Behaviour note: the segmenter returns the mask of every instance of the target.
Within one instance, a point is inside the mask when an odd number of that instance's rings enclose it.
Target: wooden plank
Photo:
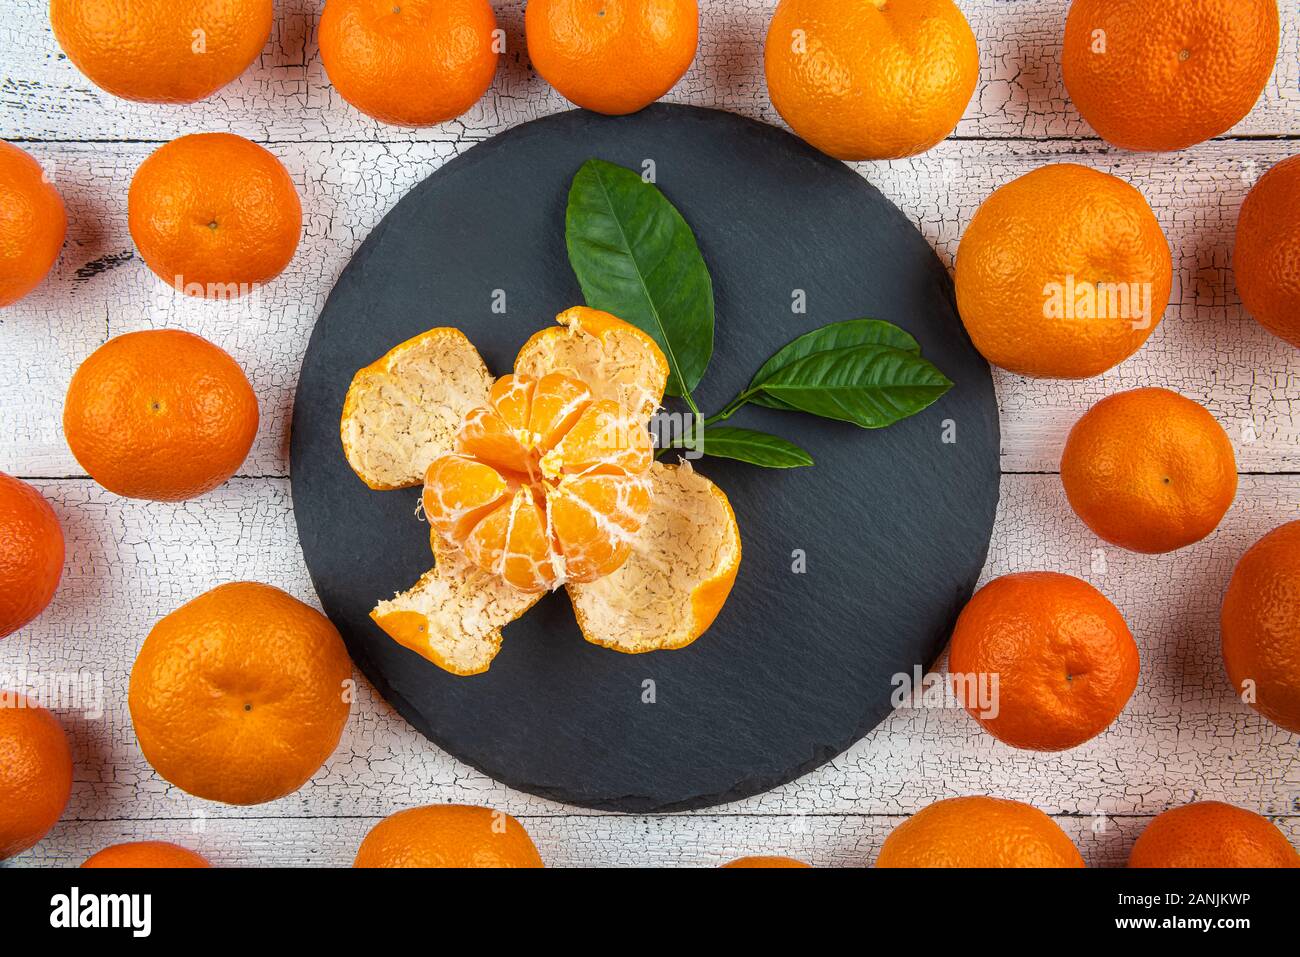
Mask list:
[[[140,328],[176,327],[202,334],[231,351],[250,375],[262,405],[263,429],[242,474],[285,476],[290,412],[298,371],[312,325],[334,281],[360,242],[403,194],[467,144],[416,143],[277,145],[304,198],[305,233],[298,255],[286,273],[250,297],[232,302],[200,301],[176,295],[135,258],[126,220],[126,183],[152,147],[146,144],[43,144],[31,147],[65,194],[71,217],[68,245],[52,279],[0,317],[0,469],[33,477],[82,474],[63,442],[60,425],[63,394],[76,365],[109,336]],[[1243,472],[1300,472],[1300,351],[1271,336],[1242,312],[1229,265],[1238,208],[1255,177],[1291,152],[1294,144],[1267,142],[1217,143],[1179,156],[1110,153],[1093,143],[950,143],[912,160],[858,167],[871,181],[900,205],[950,265],[966,224],[993,188],[1046,162],[1069,161],[1093,165],[1137,183],[1154,207],[1175,251],[1175,290],[1167,317],[1143,350],[1110,374],[1083,382],[1032,380],[998,372],[1003,434],[1003,468],[1008,471],[1055,471],[1067,430],[1094,401],[1117,390],[1162,383],[1208,405],[1233,436]],[[811,288],[809,323],[847,317],[816,315],[816,287]],[[430,324],[456,322],[431,308]],[[806,330],[792,323],[791,337]]]
[[[1122,609],[1143,651],[1139,692],[1108,733],[1073,751],[1052,756],[1013,750],[988,737],[964,712],[948,707],[900,711],[850,751],[798,781],[727,808],[739,814],[908,814],[939,796],[992,791],[1065,814],[1146,814],[1199,798],[1220,798],[1272,814],[1291,813],[1300,783],[1295,737],[1270,725],[1234,699],[1219,662],[1217,618],[1220,599],[1236,558],[1265,531],[1300,516],[1300,477],[1248,477],[1224,527],[1207,541],[1175,555],[1147,558],[1104,547],[1069,514],[1058,479],[1052,476],[1007,476],[987,576],[1015,570],[1052,569],[1088,577]],[[66,697],[54,703],[72,738],[77,771],[69,819],[381,816],[414,803],[470,801],[491,804],[517,814],[566,815],[565,807],[506,789],[445,755],[411,729],[364,683],[341,747],[322,771],[296,795],[255,809],[225,807],[194,799],[165,784],[141,759],[131,728],[124,695],[137,646],[157,618],[200,592],[231,579],[259,579],[313,601],[294,533],[287,481],[239,479],[203,499],[178,505],[122,501],[84,480],[38,482],[60,513],[70,544],[64,584],[46,615],[0,644],[0,685],[39,691],[63,685]]]
[[[795,857],[820,867],[865,866],[874,862],[883,839],[904,819],[900,816],[824,815],[777,817],[769,815],[667,816],[568,815],[522,818],[549,867],[715,867],[742,855],[781,854]],[[350,866],[360,842],[379,818],[316,817],[312,818],[166,819],[63,822],[34,849],[11,860],[10,866],[73,866],[109,844],[134,840],[169,840],[197,850],[218,866]],[[1056,816],[1055,820],[1077,844],[1090,867],[1124,866],[1132,843],[1150,818],[1145,816],[1099,817]],[[1300,817],[1290,816],[1275,821],[1294,843],[1300,843]]]
[[[37,623],[0,644],[0,685],[40,688],[71,674],[88,682],[57,710],[70,731],[78,768],[72,806],[52,836],[16,864],[74,863],[114,840],[170,837],[205,851],[218,863],[345,864],[377,817],[413,804],[452,801],[490,804],[524,816],[550,864],[715,864],[743,853],[791,853],[819,864],[865,864],[896,822],[939,796],[991,792],[1032,802],[1057,815],[1093,864],[1119,864],[1147,815],[1187,801],[1217,797],[1277,816],[1293,842],[1299,844],[1297,738],[1272,727],[1231,697],[1217,655],[1217,607],[1232,564],[1261,533],[1300,516],[1300,475],[1248,477],[1223,528],[1204,543],[1171,556],[1143,557],[1102,546],[1071,516],[1054,475],[1008,475],[987,574],[1046,567],[1088,577],[1117,601],[1132,626],[1144,654],[1140,690],[1120,720],[1104,737],[1063,755],[1033,755],[1003,747],[952,708],[899,712],[852,750],[798,782],[716,812],[653,818],[588,815],[503,788],[423,741],[364,684],[344,741],[324,770],[299,793],[266,807],[232,809],[190,798],[161,782],[139,756],[124,704],[126,680],[137,646],[156,618],[213,584],[244,577],[267,581],[312,601],[292,524],[286,457],[290,407],[301,355],[327,291],[362,238],[412,185],[475,141],[567,106],[527,67],[520,0],[495,3],[511,49],[488,97],[459,121],[415,133],[377,125],[343,103],[329,86],[316,50],[313,0],[280,0],[273,43],[248,74],[202,105],[175,107],[125,103],[96,90],[60,54],[49,30],[45,0],[12,0],[0,25],[0,137],[24,141],[60,185],[72,217],[69,244],[52,281],[0,317],[0,470],[39,477],[70,533],[68,576],[54,605]],[[1119,370],[1085,383],[1042,382],[998,374],[1007,472],[1052,472],[1068,427],[1094,400],[1122,388],[1164,383],[1206,403],[1230,431],[1244,472],[1300,472],[1300,353],[1269,337],[1242,314],[1230,271],[1231,236],[1241,198],[1265,168],[1295,152],[1300,129],[1300,7],[1283,4],[1283,51],[1265,97],[1228,139],[1165,157],[1123,153],[1097,142],[1067,101],[1057,60],[1067,0],[961,0],[982,44],[983,82],[955,138],[920,158],[857,168],[904,209],[950,265],[962,231],[988,191],[1044,162],[1081,161],[1133,181],[1150,199],[1175,248],[1175,304],[1148,346]],[[262,402],[263,428],[243,476],[197,502],[169,505],[118,500],[82,478],[60,435],[61,398],[76,364],[112,334],[149,327],[189,328],[227,347],[248,370]],[[275,143],[304,195],[304,244],[290,271],[255,296],[230,304],[185,300],[159,284],[134,257],[125,224],[126,183],[157,141],[212,128]],[[777,123],[763,83],[761,45],[774,0],[706,0],[698,63],[668,99],[727,109]]]
[[[319,4],[311,0],[279,0],[274,35],[262,57],[245,75],[203,103],[189,106],[159,106],[121,101],[94,87],[61,53],[49,25],[46,0],[10,0],[0,31],[0,139],[161,140],[200,130],[229,130],[260,140],[458,141],[484,138],[522,122],[569,107],[533,70],[527,60],[523,26],[523,0],[499,0],[494,6],[507,39],[507,53],[489,94],[463,117],[430,130],[410,131],[379,124],[348,106],[332,89],[320,61],[314,33]],[[956,134],[963,137],[1089,137],[1093,135],[1071,105],[1061,80],[1059,57],[1069,0],[960,0],[981,45],[981,83]],[[771,122],[780,121],[767,96],[763,70],[763,43],[775,0],[701,0],[701,43],[694,66],[666,99],[731,110]],[[1294,134],[1300,91],[1300,12],[1293,3],[1282,3],[1283,39],[1277,69],[1258,105],[1232,135]]]
[[[70,216],[69,239],[52,277],[33,294],[6,310],[0,323],[0,469],[16,474],[57,477],[84,474],[67,448],[61,430],[62,404],[69,380],[79,363],[109,337],[148,328],[179,328],[204,336],[229,351],[243,367],[257,392],[262,420],[258,438],[240,474],[286,476],[289,422],[298,371],[314,321],[338,275],[363,238],[401,196],[456,152],[448,144],[420,144],[417,155],[395,157],[383,146],[340,145],[276,148],[296,179],[304,206],[304,234],[296,259],[281,277],[236,301],[204,301],[180,295],[156,278],[136,255],[127,226],[127,182],[154,147],[146,144],[57,144],[31,148],[64,196]]]

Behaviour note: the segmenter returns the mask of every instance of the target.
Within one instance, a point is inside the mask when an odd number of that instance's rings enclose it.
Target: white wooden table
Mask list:
[[[673,816],[622,816],[583,812],[507,789],[446,756],[415,732],[365,684],[338,752],[306,787],[282,801],[251,808],[226,807],[189,797],[155,775],[139,754],[124,701],[129,670],[140,641],[158,618],[207,588],[233,579],[259,579],[315,602],[292,524],[287,454],[291,398],[310,329],[335,279],[364,236],[408,189],[444,162],[495,132],[567,107],[526,65],[521,0],[494,3],[511,45],[490,95],[460,120],[418,133],[378,125],[346,105],[329,86],[314,43],[319,1],[279,0],[274,38],[258,65],[210,101],[187,107],[146,106],[117,100],[91,86],[60,53],[49,28],[45,0],[4,0],[0,26],[0,136],[29,150],[53,177],[69,209],[68,243],[54,274],[34,295],[0,314],[0,470],[31,480],[54,504],[68,537],[68,564],[56,601],[38,621],[0,644],[0,684],[15,686],[78,674],[92,693],[57,710],[72,739],[77,782],[63,822],[15,864],[75,864],[110,842],[152,838],[177,840],[224,864],[346,864],[376,819],[416,803],[465,802],[496,806],[524,819],[549,864],[713,864],[747,853],[789,853],[819,864],[865,864],[900,819],[939,797],[982,792],[1029,801],[1055,816],[1094,865],[1121,864],[1135,835],[1154,812],[1196,799],[1219,798],[1268,814],[1300,845],[1300,738],[1271,726],[1235,699],[1219,664],[1217,614],[1231,568],[1248,545],[1275,526],[1300,517],[1300,352],[1265,333],[1241,310],[1230,267],[1231,234],[1244,193],[1265,168],[1300,150],[1300,10],[1285,0],[1283,48],[1275,76],[1253,114],[1226,137],[1175,155],[1138,155],[1110,149],[1092,135],[1063,92],[1058,54],[1068,0],[961,0],[981,43],[983,79],[957,134],[921,158],[857,167],[912,218],[949,264],[972,213],[993,188],[1043,163],[1065,160],[1096,166],[1131,181],[1148,196],[1174,248],[1175,287],[1167,318],[1140,354],[1104,377],[1080,383],[1036,381],[997,374],[1004,437],[1002,501],[986,578],[1015,570],[1052,569],[1088,577],[1121,606],[1142,648],[1141,683],[1127,710],[1104,736],[1065,754],[1039,755],[1003,747],[956,710],[901,711],[831,764],[780,789],[719,809]],[[177,505],[120,500],[89,481],[66,448],[60,426],[63,393],[76,366],[111,335],[163,326],[188,329],[226,347],[246,369],[262,402],[262,432],[241,474],[213,495]],[[264,143],[287,164],[303,196],[306,236],[290,269],[254,299],[225,304],[184,299],[159,283],[134,255],[126,220],[126,188],[137,165],[160,143],[185,133],[225,129]],[[1069,511],[1056,471],[1064,435],[1080,413],[1103,395],[1142,385],[1167,385],[1207,405],[1234,437],[1242,478],[1238,502],[1213,537],[1174,555],[1146,558],[1101,545]],[[731,110],[778,124],[762,75],[762,40],[774,0],[705,0],[697,63],[668,99]]]

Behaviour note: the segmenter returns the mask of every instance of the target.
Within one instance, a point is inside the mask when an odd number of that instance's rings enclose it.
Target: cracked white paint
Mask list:
[[[0,83],[0,138],[77,139],[166,139],[204,129],[227,129],[260,141],[361,140],[460,142],[485,138],[524,121],[566,109],[568,104],[529,67],[523,27],[524,0],[496,0],[493,4],[508,47],[490,92],[464,116],[432,129],[411,131],[382,125],[348,106],[332,89],[320,61],[315,36],[320,0],[277,0],[276,30],[259,63],[222,91],[199,104],[161,108],[118,100],[92,86],[61,53],[49,26],[47,0],[8,0],[0,32],[6,75]],[[1069,0],[958,0],[977,36],[981,58],[981,84],[956,133],[962,137],[1074,137],[1094,135],[1070,104],[1062,83],[1059,57]],[[665,100],[732,110],[768,122],[780,121],[766,94],[762,51],[767,25],[777,0],[701,0],[700,50],[693,66]],[[1300,99],[1300,8],[1282,1],[1282,38],[1278,65],[1259,106],[1231,132],[1238,134],[1274,134],[1288,128]]]
[[[0,470],[31,477],[57,508],[69,536],[67,577],[52,607],[35,624],[0,643],[0,683],[19,671],[103,673],[105,713],[98,720],[64,708],[78,769],[72,804],[53,834],[16,864],[75,863],[114,840],[160,837],[194,846],[219,863],[346,864],[375,818],[412,804],[451,801],[491,804],[524,817],[550,864],[713,864],[746,853],[790,853],[821,864],[867,863],[900,817],[943,795],[986,792],[1027,800],[1056,815],[1094,864],[1120,864],[1144,819],[1168,806],[1217,797],[1270,814],[1300,844],[1300,738],[1273,728],[1233,698],[1218,658],[1217,610],[1232,564],[1254,539],[1300,512],[1300,353],[1264,333],[1241,309],[1230,270],[1231,232],[1250,179],[1298,149],[1300,9],[1284,3],[1283,55],[1265,98],[1234,133],[1293,139],[1226,139],[1170,156],[1115,152],[1091,136],[1061,89],[1057,51],[1067,0],[963,0],[984,56],[982,83],[957,136],[920,158],[855,167],[901,206],[950,265],[963,229],[990,190],[1043,162],[1079,161],[1130,179],[1149,198],[1175,249],[1175,293],[1164,323],[1141,353],[1108,375],[1080,383],[1044,382],[999,374],[1004,470],[1008,473],[986,577],[1034,567],[1085,575],[1119,604],[1142,650],[1142,679],[1128,710],[1105,736],[1064,755],[1037,755],[1006,748],[955,711],[900,712],[839,759],[787,786],[712,812],[652,817],[590,814],[508,790],[444,755],[407,726],[364,682],[341,747],[317,777],[293,797],[257,808],[226,808],[187,797],[155,776],[140,757],[124,705],[126,678],[137,647],[155,620],[208,587],[236,578],[260,579],[314,602],[295,536],[287,479],[289,413],[303,349],[329,288],[364,236],[410,187],[473,143],[516,124],[566,107],[525,65],[519,0],[496,3],[511,49],[489,97],[459,121],[418,133],[379,126],[342,103],[328,86],[314,44],[315,1],[281,1],[273,44],[247,75],[202,105],[163,108],[118,101],[92,88],[56,49],[43,0],[10,0],[0,27],[0,137],[18,140],[46,166],[68,203],[69,242],[53,277],[27,300],[0,313]],[[201,500],[177,505],[121,501],[87,481],[61,439],[63,390],[79,362],[112,334],[163,326],[190,329],[226,347],[247,370],[261,402],[263,429],[240,478]],[[294,264],[255,298],[222,305],[176,297],[135,260],[126,227],[125,184],[156,143],[187,132],[228,129],[268,143],[291,171],[303,196],[306,232]],[[1223,527],[1209,540],[1175,555],[1144,558],[1102,545],[1069,513],[1055,470],[1067,428],[1092,402],[1114,390],[1163,383],[1205,403],[1230,430],[1244,473],[1241,492]],[[762,79],[761,41],[774,0],[704,0],[701,56],[670,98],[777,122]]]
[[[295,178],[304,200],[305,232],[289,270],[252,296],[224,304],[177,296],[135,257],[126,222],[126,190],[104,190],[104,183],[125,183],[154,146],[147,144],[32,143],[28,149],[52,172],[71,213],[68,243],[51,279],[0,318],[0,382],[23,382],[22,399],[0,405],[0,465],[25,476],[81,475],[59,429],[63,394],[77,364],[111,335],[149,327],[181,327],[205,336],[230,351],[246,370],[259,396],[264,424],[242,475],[285,475],[290,409],[302,354],[327,293],[364,236],[410,188],[469,144],[422,143],[273,145]],[[1300,472],[1300,351],[1272,336],[1243,312],[1230,268],[1233,231],[1249,178],[1300,149],[1294,141],[1220,141],[1174,156],[1113,153],[1094,143],[947,142],[920,158],[855,167],[900,206],[951,265],[965,226],[991,190],[1045,162],[1070,161],[1095,166],[1134,182],[1152,204],[1174,250],[1174,288],[1164,320],[1140,352],[1107,375],[1072,385],[997,374],[1004,433],[1003,466],[1008,472],[1055,470],[1067,431],[1082,413],[1104,394],[1161,382],[1207,405],[1232,434],[1243,472]]]
[[[1220,798],[1286,818],[1283,825],[1300,838],[1300,770],[1295,737],[1270,726],[1233,697],[1217,655],[1217,613],[1222,591],[1235,559],[1263,532],[1297,512],[1297,482],[1290,476],[1248,476],[1224,526],[1208,540],[1176,555],[1151,558],[1105,548],[1071,517],[1056,476],[1008,475],[1003,480],[1003,500],[986,577],[1016,569],[1041,568],[1085,575],[1116,601],[1132,627],[1143,655],[1140,689],[1119,721],[1103,737],[1062,755],[1017,752],[988,737],[963,711],[902,711],[833,763],[779,789],[711,812],[637,820],[666,843],[619,848],[630,826],[602,822],[573,849],[561,839],[604,818],[509,790],[448,757],[415,733],[364,683],[340,749],[306,787],[286,799],[256,808],[223,807],[188,797],[154,776],[138,752],[125,706],[125,687],[134,653],[156,618],[209,587],[238,577],[262,580],[314,601],[293,530],[288,483],[282,479],[238,479],[203,499],[178,505],[121,501],[85,479],[35,482],[54,503],[69,536],[69,565],[55,603],[38,622],[0,644],[0,672],[104,672],[103,717],[92,720],[73,708],[59,711],[72,737],[77,775],[66,823],[25,860],[68,860],[89,849],[90,835],[160,826],[171,832],[197,816],[226,837],[214,850],[252,862],[259,835],[278,845],[282,826],[289,838],[274,860],[345,860],[350,823],[336,818],[374,818],[413,804],[452,801],[484,803],[535,819],[560,860],[633,861],[641,851],[657,860],[692,842],[777,840],[783,850],[803,849],[799,833],[765,817],[837,815],[847,835],[873,842],[886,819],[909,813],[938,797],[985,791],[1028,801],[1078,824],[1098,813],[1137,817],[1198,798]],[[286,820],[313,817],[342,844],[313,848],[307,823]],[[611,843],[584,844],[604,832]]]

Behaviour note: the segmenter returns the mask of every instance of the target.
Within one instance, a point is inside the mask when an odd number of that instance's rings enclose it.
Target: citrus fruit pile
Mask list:
[[[981,205],[962,238],[956,259],[955,286],[961,319],[974,344],[992,364],[1025,376],[1079,380],[1104,374],[1132,356],[1159,328],[1171,296],[1173,255],[1150,205],[1134,187],[1114,176],[1072,163],[1045,165],[998,188]],[[1061,57],[1067,88],[1083,117],[1110,143],[1133,150],[1179,150],[1221,134],[1245,117],[1261,94],[1277,59],[1280,21],[1274,0],[1072,0]],[[958,699],[989,732],[1013,747],[1055,751],[1077,746],[1103,732],[1125,708],[1138,679],[1137,648],[1119,611],[1088,583],[1068,576],[1029,572],[997,578],[974,596],[958,621],[949,655],[949,678]],[[1061,456],[1060,475],[1068,503],[1080,520],[1103,541],[1142,554],[1163,554],[1192,546],[1214,533],[1234,503],[1239,480],[1232,440],[1219,422],[1199,403],[1164,388],[1140,388],[1110,396],[1095,404],[1072,428]],[[1300,666],[1293,635],[1300,634],[1300,608],[1287,601],[1292,557],[1284,527],[1266,538],[1243,559],[1223,607],[1223,653],[1233,685],[1246,702],[1283,727],[1296,727]],[[1294,317],[1300,304],[1300,168],[1294,159],[1281,163],[1255,186],[1242,209],[1234,258],[1239,286],[1247,308],[1276,335],[1300,346]],[[983,681],[1000,680],[998,708],[988,709]]]
[[[524,344],[509,375],[493,381],[472,343],[456,329],[437,328],[398,346],[356,375],[344,403],[341,440],[352,469],[373,489],[393,489],[423,484],[423,510],[431,526],[435,567],[408,592],[378,604],[371,617],[394,639],[454,674],[471,675],[486,671],[502,643],[502,628],[528,610],[544,592],[565,586],[586,640],[629,654],[683,647],[710,627],[730,592],[740,561],[742,543],[726,494],[688,466],[654,463],[647,425],[662,400],[670,366],[652,338],[609,314],[575,306]]]

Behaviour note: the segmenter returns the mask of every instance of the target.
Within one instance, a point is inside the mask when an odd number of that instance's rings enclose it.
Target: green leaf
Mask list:
[[[752,379],[749,388],[754,389],[780,369],[801,358],[816,353],[863,345],[880,345],[920,355],[920,346],[911,335],[891,323],[872,319],[856,319],[828,324],[795,339],[780,350],[761,367]],[[762,404],[791,411],[792,407],[769,395]]]
[[[711,278],[690,227],[663,194],[634,171],[594,158],[581,166],[571,185],[566,216],[566,242],[570,261],[588,305],[613,314],[649,333],[664,352],[672,369],[667,391],[679,396],[694,390],[708,366],[713,348],[715,309]]]
[[[948,391],[953,385],[934,365],[918,355],[879,345],[864,345],[811,354],[782,367],[760,385],[760,390],[749,400],[761,405],[771,405],[770,398],[782,402],[777,408],[792,409],[855,424],[868,429],[882,428],[925,409]]]
[[[708,456],[730,459],[770,468],[792,468],[810,466],[814,464],[810,455],[800,447],[780,437],[755,430],[725,426],[710,426],[703,431],[703,453]]]

